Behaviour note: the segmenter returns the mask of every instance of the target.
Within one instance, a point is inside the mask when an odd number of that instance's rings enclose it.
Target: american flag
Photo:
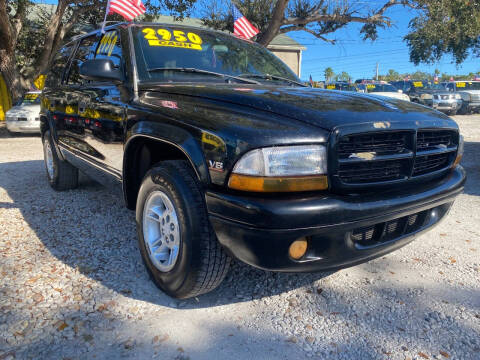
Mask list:
[[[258,34],[259,30],[249,22],[243,14],[238,10],[236,6],[232,4],[232,9],[234,20],[234,35],[242,37],[246,39],[249,39]]]
[[[146,9],[144,5],[141,0],[109,0],[107,7],[107,14],[111,14],[116,13],[120,15],[126,19],[126,20],[131,21],[136,17],[145,13]]]
[[[310,74],[309,80],[310,86],[313,87],[314,85],[314,83],[311,75]]]

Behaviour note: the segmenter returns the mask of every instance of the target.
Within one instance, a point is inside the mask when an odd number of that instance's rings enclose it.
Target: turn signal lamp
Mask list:
[[[463,156],[464,150],[464,137],[461,135],[460,135],[458,147],[457,152],[457,156],[453,164],[453,167],[455,167],[460,163]]]

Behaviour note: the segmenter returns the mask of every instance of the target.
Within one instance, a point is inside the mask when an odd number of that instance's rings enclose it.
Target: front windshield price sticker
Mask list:
[[[335,89],[335,85],[327,85],[327,89]]]
[[[414,87],[423,87],[423,83],[421,82],[415,82],[413,83]]]
[[[466,84],[465,82],[458,82],[456,85],[457,88],[465,88]]]
[[[374,89],[376,86],[373,84],[367,84],[367,89]]]
[[[202,50],[201,43],[202,45],[202,40],[200,36],[194,33],[190,32],[186,33],[180,30],[175,30],[171,31],[166,29],[160,29],[146,28],[141,31],[144,33],[144,37],[148,42],[149,46],[160,46],[182,48],[196,50]]]
[[[38,98],[39,96],[40,95],[35,93],[33,94],[26,94],[25,97],[26,100],[34,100]]]

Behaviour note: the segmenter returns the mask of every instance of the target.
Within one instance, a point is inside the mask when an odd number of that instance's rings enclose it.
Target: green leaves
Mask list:
[[[410,58],[413,63],[417,64],[422,63],[432,63],[438,61],[446,54],[452,55],[456,63],[460,65],[469,55],[480,56],[480,1],[453,0],[447,1],[423,0],[418,2],[421,8],[420,14],[411,21],[409,25],[411,31],[405,38],[406,42],[410,49]]]

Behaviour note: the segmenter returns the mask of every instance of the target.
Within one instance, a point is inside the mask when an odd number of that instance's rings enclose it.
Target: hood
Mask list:
[[[430,121],[431,126],[452,122],[447,116],[439,112],[424,106],[401,100],[358,93],[318,89],[306,87],[286,87],[264,86],[245,84],[226,85],[196,84],[175,85],[165,84],[140,84],[139,91],[149,91],[165,93],[170,98],[175,95],[202,98],[221,102],[226,106],[238,105],[276,114],[283,117],[291,118],[317,126],[327,130],[331,130],[339,126],[379,121],[388,122],[407,121],[411,122]],[[398,96],[403,94],[397,93],[390,93]]]
[[[471,90],[465,89],[467,90],[461,90],[457,88],[457,92],[462,93],[462,92],[465,93],[471,94],[480,95],[480,90]]]
[[[40,107],[39,103],[34,105],[21,105],[15,106],[9,109],[6,114],[8,116],[38,116],[40,112]]]
[[[423,93],[432,94],[448,94],[452,93],[450,92],[445,89],[446,90],[436,89],[421,89],[416,91],[421,94]]]
[[[397,92],[374,92],[376,93],[371,93],[368,95],[373,96],[380,96],[389,98],[398,99],[406,101],[410,101],[410,100],[409,96],[403,93]]]

